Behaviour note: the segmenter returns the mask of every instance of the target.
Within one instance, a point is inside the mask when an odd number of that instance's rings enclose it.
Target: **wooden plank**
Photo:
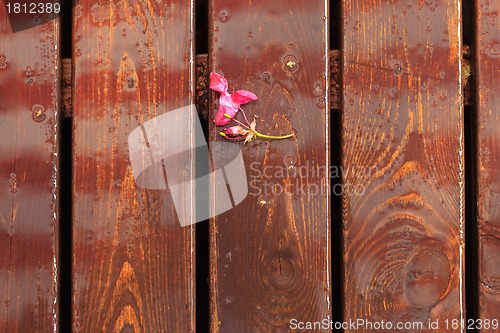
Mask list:
[[[136,184],[129,154],[128,138],[134,129],[144,128],[146,123],[168,112],[194,103],[193,1],[176,0],[164,1],[93,1],[80,1],[74,9],[73,50],[74,58],[73,115],[74,123],[74,172],[73,299],[73,330],[87,332],[192,332],[195,326],[194,293],[194,225],[181,228],[171,196],[164,183],[156,188]],[[145,150],[146,155],[153,153]]]
[[[59,18],[29,29],[24,18],[10,17],[17,22],[9,21],[6,8],[2,2],[0,6],[0,193],[0,282],[0,332],[56,332],[57,318],[57,256],[58,218],[57,214],[58,192],[58,160],[60,63],[59,58]],[[17,25],[18,32],[12,32],[10,23]]]
[[[462,321],[464,317],[463,260],[464,184],[461,65],[460,1],[387,1],[345,0],[343,7],[344,29],[343,163],[344,171],[344,193],[343,202],[345,274],[345,321],[362,319],[379,323],[383,321],[392,325],[422,323],[422,329],[412,325],[406,332],[450,332],[465,331]],[[371,332],[370,326],[361,325],[347,332]],[[428,326],[439,319],[439,330]]]
[[[500,66],[500,25],[497,16],[500,9],[500,1],[489,1],[477,0],[476,4],[477,26],[476,38],[477,52],[478,116],[477,128],[478,132],[478,194],[479,254],[479,318],[484,320],[482,332],[493,332],[497,330],[492,327],[486,327],[486,319],[491,320],[496,319],[496,325],[500,319],[500,208],[498,204],[500,197],[500,98],[496,95],[500,94],[500,79],[496,74]],[[479,327],[480,322],[474,322],[473,325]]]
[[[327,38],[328,2],[323,0],[275,1],[260,0],[245,1],[215,0],[211,2],[210,27],[211,34],[210,61],[211,70],[223,75],[228,79],[230,92],[242,89],[254,92],[259,99],[243,106],[248,116],[257,115],[257,129],[266,134],[282,135],[295,132],[296,138],[281,140],[257,139],[244,145],[242,141],[233,143],[242,149],[247,173],[238,175],[249,182],[248,195],[239,205],[211,220],[211,315],[213,332],[282,332],[291,330],[290,321],[319,321],[331,315],[329,243],[330,233],[329,216],[329,138],[328,43]],[[210,136],[214,142],[226,141],[219,134],[220,128],[211,123]],[[224,158],[226,152],[214,149],[212,158],[216,162]],[[223,197],[224,188],[214,188],[212,193],[215,198]],[[215,99],[210,108],[212,120],[217,109]]]

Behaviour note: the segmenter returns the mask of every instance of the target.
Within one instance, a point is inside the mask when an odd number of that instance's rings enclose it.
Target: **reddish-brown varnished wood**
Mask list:
[[[0,8],[0,254],[0,332],[56,332],[57,318],[57,232],[58,172],[59,76],[59,19],[53,20],[30,29],[13,33],[7,18],[6,8],[2,2]]]
[[[478,86],[477,90],[478,124],[478,212],[479,234],[479,303],[479,319],[500,320],[500,169],[500,99],[498,95],[500,91],[500,79],[498,75],[500,64],[500,26],[497,15],[500,8],[500,1],[477,0],[476,4],[477,8],[477,37],[476,41],[477,49],[477,78]],[[483,328],[482,332],[494,332],[494,330]]]
[[[344,195],[343,200],[345,275],[345,320],[365,319],[375,322],[423,322],[423,330],[411,329],[406,332],[451,332],[464,331],[463,327],[452,328],[452,320],[461,320],[464,314],[463,265],[463,122],[461,102],[460,66],[461,62],[460,1],[408,1],[348,0],[343,3],[344,48],[343,53],[343,143]],[[441,322],[439,330],[428,329],[427,320]],[[372,332],[367,325],[347,332]],[[447,329],[443,322],[448,319],[450,324]]]
[[[211,34],[210,68],[228,78],[230,93],[242,88],[253,92],[260,98],[243,106],[248,116],[257,115],[257,129],[265,134],[282,135],[295,132],[296,138],[280,140],[257,139],[244,145],[242,141],[232,143],[242,148],[249,188],[248,196],[235,208],[211,220],[211,304],[212,332],[285,332],[290,330],[290,320],[319,321],[331,314],[329,244],[329,159],[327,35],[328,9],[325,0],[301,1],[265,0],[247,1],[215,0],[211,2],[210,27]],[[225,141],[219,134],[220,128],[211,122],[210,138],[216,141]],[[219,93],[215,93],[211,106],[211,118],[216,115]],[[214,151],[213,158],[216,162],[225,157],[223,151]],[[215,198],[222,195],[220,188],[213,191]]]
[[[194,330],[194,226],[180,227],[170,193],[164,189],[144,189],[135,183],[129,155],[128,136],[137,127],[171,110],[192,104],[194,100],[193,67],[193,1],[176,0],[168,1],[95,1],[80,1],[74,9],[73,50],[74,59],[73,116],[74,133],[73,148],[74,199],[73,270],[73,331],[85,332],[190,332]]]

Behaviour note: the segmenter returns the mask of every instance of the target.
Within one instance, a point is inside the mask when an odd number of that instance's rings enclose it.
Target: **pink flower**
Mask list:
[[[233,136],[248,135],[246,134],[250,131],[244,129],[240,126],[239,125],[237,126],[233,126],[222,130],[221,133],[223,133],[225,135]]]
[[[253,100],[257,100],[257,96],[252,92],[244,90],[239,90],[231,94],[227,93],[228,86],[228,82],[222,75],[212,72],[210,75],[210,88],[221,93],[219,101],[219,108],[215,118],[216,125],[221,126],[228,124],[235,116],[240,108],[241,104],[247,103]],[[225,116],[226,113],[229,116]]]

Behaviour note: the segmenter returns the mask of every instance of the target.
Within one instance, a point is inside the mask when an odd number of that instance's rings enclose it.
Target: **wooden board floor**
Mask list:
[[[172,110],[194,103],[193,58],[193,1],[174,0],[150,3],[133,1],[110,2],[82,1],[74,8],[73,45],[74,68],[73,105],[74,148],[73,153],[74,250],[73,255],[73,330],[87,332],[191,332],[195,328],[194,251],[194,226],[181,228],[170,194],[158,184],[158,188],[146,187],[136,184],[130,156],[129,137],[134,129],[144,128],[144,124]]]
[[[59,19],[28,29],[20,29],[28,23],[23,19],[9,22],[5,5],[0,4],[0,249],[2,255],[0,259],[0,332],[56,332],[57,317],[57,287],[58,203],[59,99],[60,82],[59,37]],[[10,23],[15,24],[20,30],[14,33]]]
[[[323,320],[366,321],[343,332],[399,331],[404,332],[497,332],[500,318],[500,114],[498,110],[500,42],[498,16],[500,0],[351,0],[241,1],[219,0],[95,0],[67,2],[61,17],[6,13],[18,0],[0,0],[0,255],[0,332],[241,332],[338,331],[325,326]],[[229,141],[218,133],[225,127],[214,124],[221,94],[208,88],[211,70],[227,77],[229,93],[242,89],[256,93],[259,99],[242,105],[250,121],[255,120],[258,132],[271,135],[295,134],[292,138],[277,140]],[[218,182],[189,182],[207,174],[224,176]],[[180,142],[185,149],[171,160],[166,152]],[[191,112],[195,102],[204,133],[194,112],[182,117],[179,110]],[[71,69],[61,79],[62,55]],[[366,323],[386,323],[380,331]],[[201,161],[209,154],[212,171]],[[390,329],[387,324],[409,326]]]
[[[291,321],[311,321],[331,316],[330,263],[329,251],[330,231],[329,165],[328,58],[328,3],[322,0],[308,1],[264,1],[238,2],[226,0],[214,0],[211,7],[209,29],[212,33],[209,54],[211,58],[210,69],[228,78],[230,92],[242,89],[254,92],[259,99],[242,106],[250,118],[256,115],[257,130],[265,134],[280,135],[295,133],[295,137],[283,140],[257,139],[244,145],[242,141],[233,143],[242,149],[246,172],[239,177],[246,177],[249,185],[247,197],[233,209],[214,218],[211,222],[211,332],[284,332],[289,330]],[[210,121],[210,139],[216,142],[225,141],[218,133],[222,129]],[[210,107],[212,120],[216,113],[219,93],[215,93]],[[213,160],[224,159],[224,151],[213,151]],[[222,195],[221,189],[214,189],[214,198]]]
[[[464,186],[462,93],[461,78],[461,24],[459,1],[401,1],[397,2],[349,0],[343,2],[344,35],[343,72],[343,165],[345,169],[343,210],[344,218],[345,320],[363,319],[374,321],[413,323],[441,322],[440,332],[465,331],[461,321],[465,314],[464,275]],[[371,332],[368,325],[346,332]],[[419,332],[435,332],[432,328],[424,326]]]
[[[478,119],[477,123],[478,135],[478,203],[479,245],[479,318],[484,322],[473,322],[473,327],[482,328],[481,332],[493,332],[494,330],[488,327],[493,319],[499,320],[500,314],[500,166],[500,100],[497,96],[500,92],[500,80],[497,73],[500,67],[498,44],[500,36],[500,25],[497,16],[498,10],[500,10],[500,1],[481,1],[476,1],[477,14],[477,58],[476,62],[478,90],[477,97]]]

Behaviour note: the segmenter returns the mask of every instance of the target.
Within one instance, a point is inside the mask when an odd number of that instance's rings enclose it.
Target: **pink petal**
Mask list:
[[[247,134],[247,131],[242,128],[241,126],[237,125],[238,126],[234,126],[227,128],[223,129],[222,131],[224,134],[232,136],[245,135]]]
[[[231,98],[234,102],[235,103],[239,105],[247,103],[253,100],[258,100],[257,96],[253,93],[249,91],[243,90],[239,90],[231,94]]]
[[[226,79],[226,78],[219,74],[214,72],[211,72],[210,77],[210,88],[214,90],[222,93],[227,91],[228,87],[228,83]]]
[[[253,130],[255,130],[256,126],[256,120],[254,117],[254,119],[250,125],[250,128]]]
[[[224,92],[220,94],[219,104],[229,108],[239,109],[239,106],[235,104],[228,92]]]
[[[233,103],[232,99],[228,93],[223,93],[220,98],[219,101],[219,109],[216,115],[215,119],[215,123],[220,126],[222,126],[228,124],[231,120],[237,113],[239,109],[239,107]],[[228,114],[230,117],[230,119],[224,116],[224,114]]]

